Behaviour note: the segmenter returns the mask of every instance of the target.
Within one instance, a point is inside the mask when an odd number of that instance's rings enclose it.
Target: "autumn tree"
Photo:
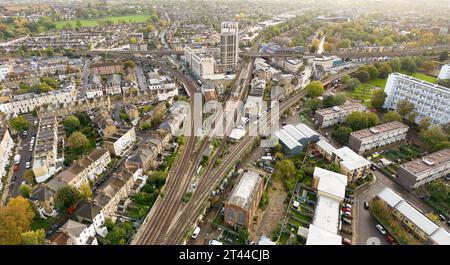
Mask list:
[[[414,109],[415,107],[415,105],[407,100],[402,100],[397,103],[397,109],[396,109],[399,114],[404,117],[408,116]]]
[[[445,148],[450,147],[449,137],[443,130],[440,126],[435,125],[421,132],[420,134],[422,141],[434,151],[437,151]]]
[[[427,117],[425,117],[421,119],[418,125],[419,131],[422,131],[428,129],[428,128],[431,124],[430,119]]]
[[[309,97],[317,97],[321,96],[324,92],[324,88],[323,84],[319,81],[312,81],[314,82],[310,82],[306,87],[307,93]]]
[[[39,230],[32,231],[28,231],[21,234],[21,244],[24,245],[43,245],[45,242],[45,230],[43,229],[37,229]]]
[[[12,127],[14,129],[19,132],[21,132],[27,130],[29,126],[28,120],[23,116],[19,116],[15,117],[10,120],[10,124]]]
[[[80,194],[83,199],[87,200],[91,199],[93,195],[92,190],[89,184],[90,183],[84,182],[86,183],[81,184],[80,189]]]
[[[31,223],[35,215],[30,203],[28,200],[20,196],[19,197],[11,198],[7,205],[4,207],[0,206],[0,245],[13,245],[20,244],[22,239],[21,237],[22,233],[29,231],[31,228]]]
[[[75,132],[71,134],[67,140],[68,144],[69,147],[80,150],[82,152],[83,152],[87,149],[89,145],[89,141],[85,135],[79,131],[75,131]]]
[[[75,188],[68,185],[62,187],[57,193],[55,200],[55,207],[59,210],[63,211],[72,206],[77,202],[80,200],[81,196],[79,191]]]

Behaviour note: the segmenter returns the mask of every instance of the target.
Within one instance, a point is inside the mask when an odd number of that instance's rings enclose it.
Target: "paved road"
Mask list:
[[[84,99],[86,96],[86,91],[89,80],[90,70],[90,66],[91,62],[90,59],[86,59],[86,61],[83,70],[80,84],[79,89],[79,95],[80,99]]]
[[[355,205],[357,208],[357,215],[358,219],[357,228],[357,244],[365,245],[370,237],[376,237],[380,238],[382,244],[388,244],[385,237],[382,236],[375,226],[376,222],[373,217],[369,213],[369,211],[364,209],[363,205],[364,201],[370,201],[379,192],[385,187],[389,187],[424,214],[433,211],[433,209],[404,189],[392,180],[379,171],[374,172],[376,178],[376,182],[369,186],[360,193],[359,193],[355,199]],[[439,225],[443,226],[445,225],[441,224]]]
[[[143,91],[148,90],[147,82],[143,69],[141,65],[137,64],[135,68],[135,72],[139,87],[140,90]]]
[[[22,182],[27,180],[23,179],[23,175],[26,170],[26,163],[34,153],[29,151],[29,146],[31,139],[37,132],[38,127],[34,125],[34,121],[38,119],[30,114],[26,114],[28,115],[24,115],[29,122],[29,127],[27,131],[27,135],[23,136],[21,132],[20,136],[22,139],[21,145],[23,149],[18,152],[21,156],[21,161],[19,170],[16,172],[14,172],[15,180],[10,186],[10,190],[9,197],[15,197],[21,194],[19,190]],[[31,159],[31,167],[33,161]],[[30,184],[32,183],[27,183]]]

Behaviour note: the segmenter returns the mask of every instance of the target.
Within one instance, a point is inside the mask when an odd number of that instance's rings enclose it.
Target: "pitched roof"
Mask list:
[[[101,210],[102,209],[95,205],[90,202],[84,201],[83,201],[79,203],[75,212],[74,211],[74,216],[81,217],[88,220],[92,221],[100,212]]]

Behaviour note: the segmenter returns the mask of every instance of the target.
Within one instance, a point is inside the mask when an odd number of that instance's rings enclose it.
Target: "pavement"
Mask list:
[[[384,188],[386,187],[390,188],[401,196],[409,203],[411,204],[423,213],[427,213],[433,211],[431,207],[427,205],[408,191],[404,189],[391,179],[379,171],[371,171],[375,176],[376,180],[374,183],[364,188],[355,194],[354,207],[356,210],[357,221],[356,234],[357,239],[356,242],[357,245],[364,245],[368,244],[368,240],[375,240],[379,239],[381,245],[385,245],[389,244],[385,237],[377,230],[375,226],[377,223],[368,210],[364,209],[363,205],[364,201],[368,202],[373,198]]]

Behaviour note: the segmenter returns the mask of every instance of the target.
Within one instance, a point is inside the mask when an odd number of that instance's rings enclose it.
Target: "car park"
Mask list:
[[[376,227],[380,232],[381,234],[385,235],[386,233],[385,229],[380,225],[382,224],[377,224]]]

